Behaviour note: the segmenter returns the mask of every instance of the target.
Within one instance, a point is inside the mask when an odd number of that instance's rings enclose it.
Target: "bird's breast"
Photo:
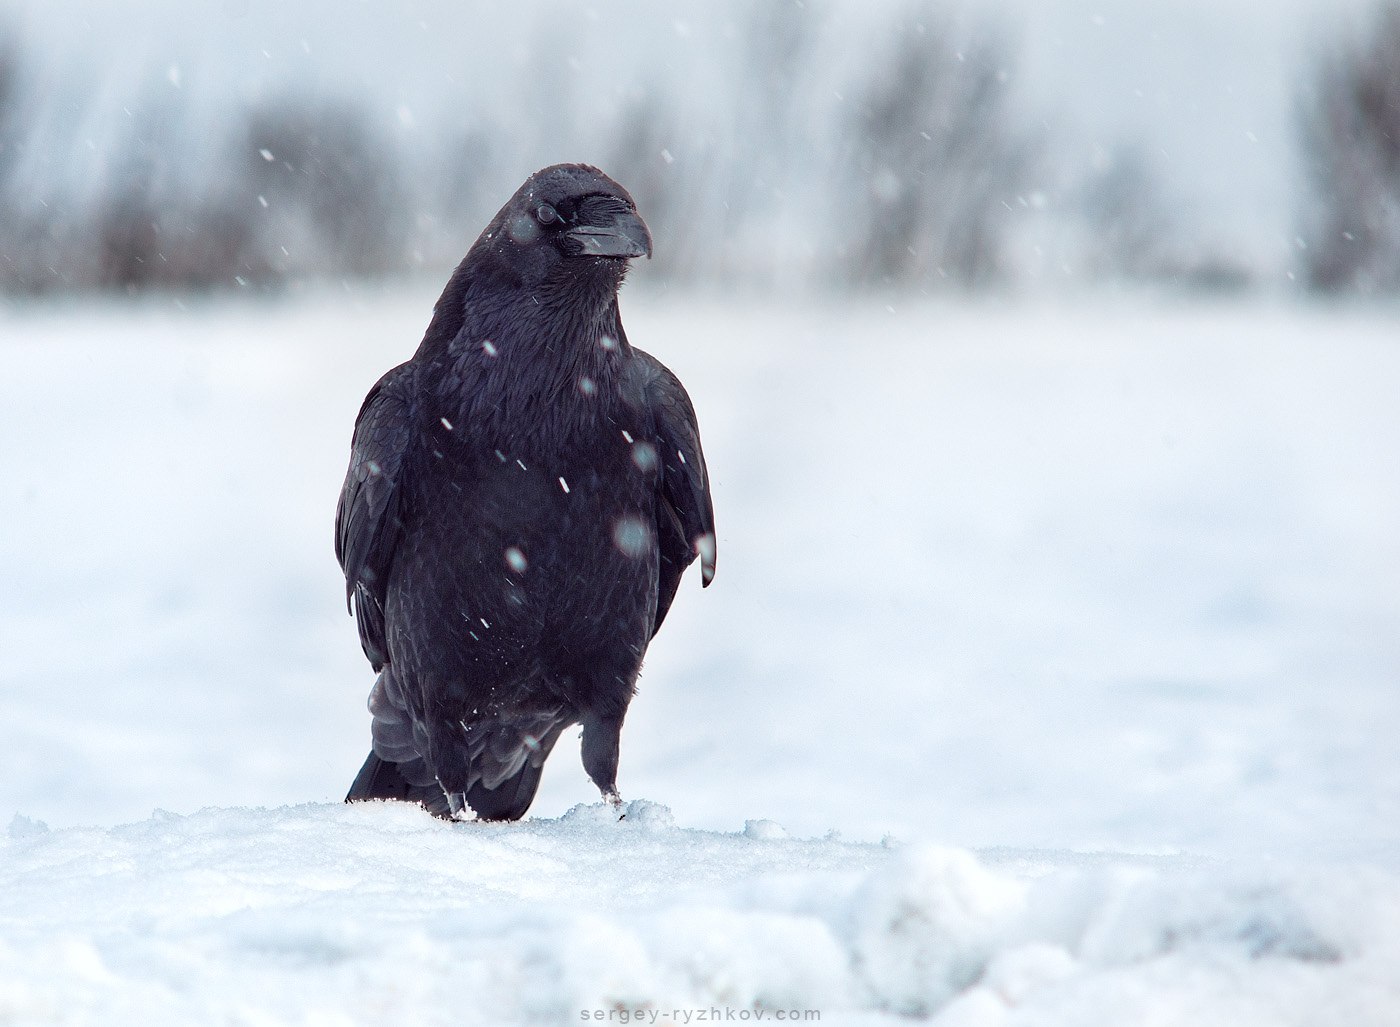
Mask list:
[[[454,424],[433,432],[423,458],[430,472],[417,474],[395,570],[399,593],[413,603],[434,603],[439,611],[416,614],[426,633],[502,658],[516,657],[547,640],[579,648],[600,645],[613,638],[644,645],[655,609],[658,573],[656,514],[658,462],[655,443],[644,434],[645,426],[624,427],[619,418],[578,428],[552,452],[491,438],[484,443]]]

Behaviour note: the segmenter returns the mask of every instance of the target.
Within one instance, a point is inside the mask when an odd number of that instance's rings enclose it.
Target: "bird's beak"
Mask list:
[[[567,237],[579,245],[576,255],[630,258],[651,256],[652,248],[651,236],[645,223],[625,202],[615,197],[601,195],[588,197],[579,205],[575,225],[566,232]]]

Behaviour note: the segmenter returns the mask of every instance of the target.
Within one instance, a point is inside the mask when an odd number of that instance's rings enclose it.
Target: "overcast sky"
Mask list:
[[[1322,39],[1345,32],[1374,6],[1369,0],[1274,0],[1268,4],[1242,0],[988,0],[980,6],[1011,12],[1023,28],[1023,75],[1068,100],[1067,108],[1091,134],[1139,139],[1163,155],[1182,202],[1200,206],[1222,231],[1244,233],[1258,245],[1291,237],[1290,211],[1297,167],[1293,147],[1293,102],[1307,80],[1308,61]]]

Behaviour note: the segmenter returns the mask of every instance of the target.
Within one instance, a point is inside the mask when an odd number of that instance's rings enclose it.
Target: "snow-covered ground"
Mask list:
[[[315,805],[274,809],[210,809],[185,818],[168,813],[118,828],[73,828],[46,833],[23,819],[12,825],[0,881],[0,1022],[123,1024],[409,1024],[798,1022],[896,1024],[905,1016],[936,1014],[938,1024],[989,1027],[1012,1024],[1355,1027],[1392,1025],[1400,1005],[1400,882],[1381,871],[1281,873],[1188,859],[995,850],[977,856],[955,848],[789,839],[768,820],[728,835],[675,827],[668,809],[638,800],[620,823],[601,803],[521,825],[444,825],[409,807]]]
[[[14,818],[0,848],[0,1023],[439,1023],[675,1021],[816,1010],[827,1024],[933,1013],[945,1024],[1392,1024],[1400,1021],[1400,345],[1394,310],[1332,311],[1283,305],[1149,306],[1127,303],[769,305],[624,295],[628,333],[686,380],[701,415],[719,522],[719,577],[708,592],[689,579],[653,651],[623,739],[624,821],[597,804],[570,744],[559,745],[531,820],[517,826],[443,825],[411,809],[337,804],[367,748],[369,680],[331,552],[331,520],[355,410],[373,379],[417,344],[433,291],[327,293],[273,304],[100,305],[0,311],[0,625],[0,819]]]

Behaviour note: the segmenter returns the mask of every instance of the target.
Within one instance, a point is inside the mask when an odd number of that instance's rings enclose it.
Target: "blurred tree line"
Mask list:
[[[1400,290],[1400,4],[1392,0],[1379,6],[1361,31],[1338,36],[1318,57],[1313,76],[1299,99],[1299,132],[1310,185],[1308,202],[1301,212],[1300,242],[1308,285],[1321,292],[1394,293]]]
[[[104,153],[102,180],[81,194],[57,194],[21,171],[39,140],[19,39],[0,37],[0,292],[15,294],[91,290],[277,288],[308,279],[389,275],[452,265],[539,154],[582,153],[629,187],[661,243],[649,275],[676,282],[929,290],[1014,286],[1038,274],[1069,274],[1085,281],[1167,282],[1211,289],[1246,287],[1254,271],[1191,237],[1147,151],[1129,142],[1082,157],[1047,127],[1052,121],[1018,97],[1014,41],[1000,28],[925,0],[888,14],[868,58],[847,68],[839,91],[815,86],[831,62],[821,48],[821,4],[767,0],[737,7],[732,83],[707,100],[712,122],[697,125],[678,76],[657,72],[624,97],[604,137],[575,138],[569,86],[556,78],[568,44],[543,32],[522,78],[530,115],[483,116],[444,132],[398,133],[360,97],[290,89],[250,104],[228,103],[218,130],[192,125],[178,89],[146,97]],[[1300,104],[1300,137],[1314,185],[1298,212],[1306,282],[1316,290],[1397,290],[1400,272],[1400,5],[1389,3],[1364,33],[1340,42],[1320,61]]]

